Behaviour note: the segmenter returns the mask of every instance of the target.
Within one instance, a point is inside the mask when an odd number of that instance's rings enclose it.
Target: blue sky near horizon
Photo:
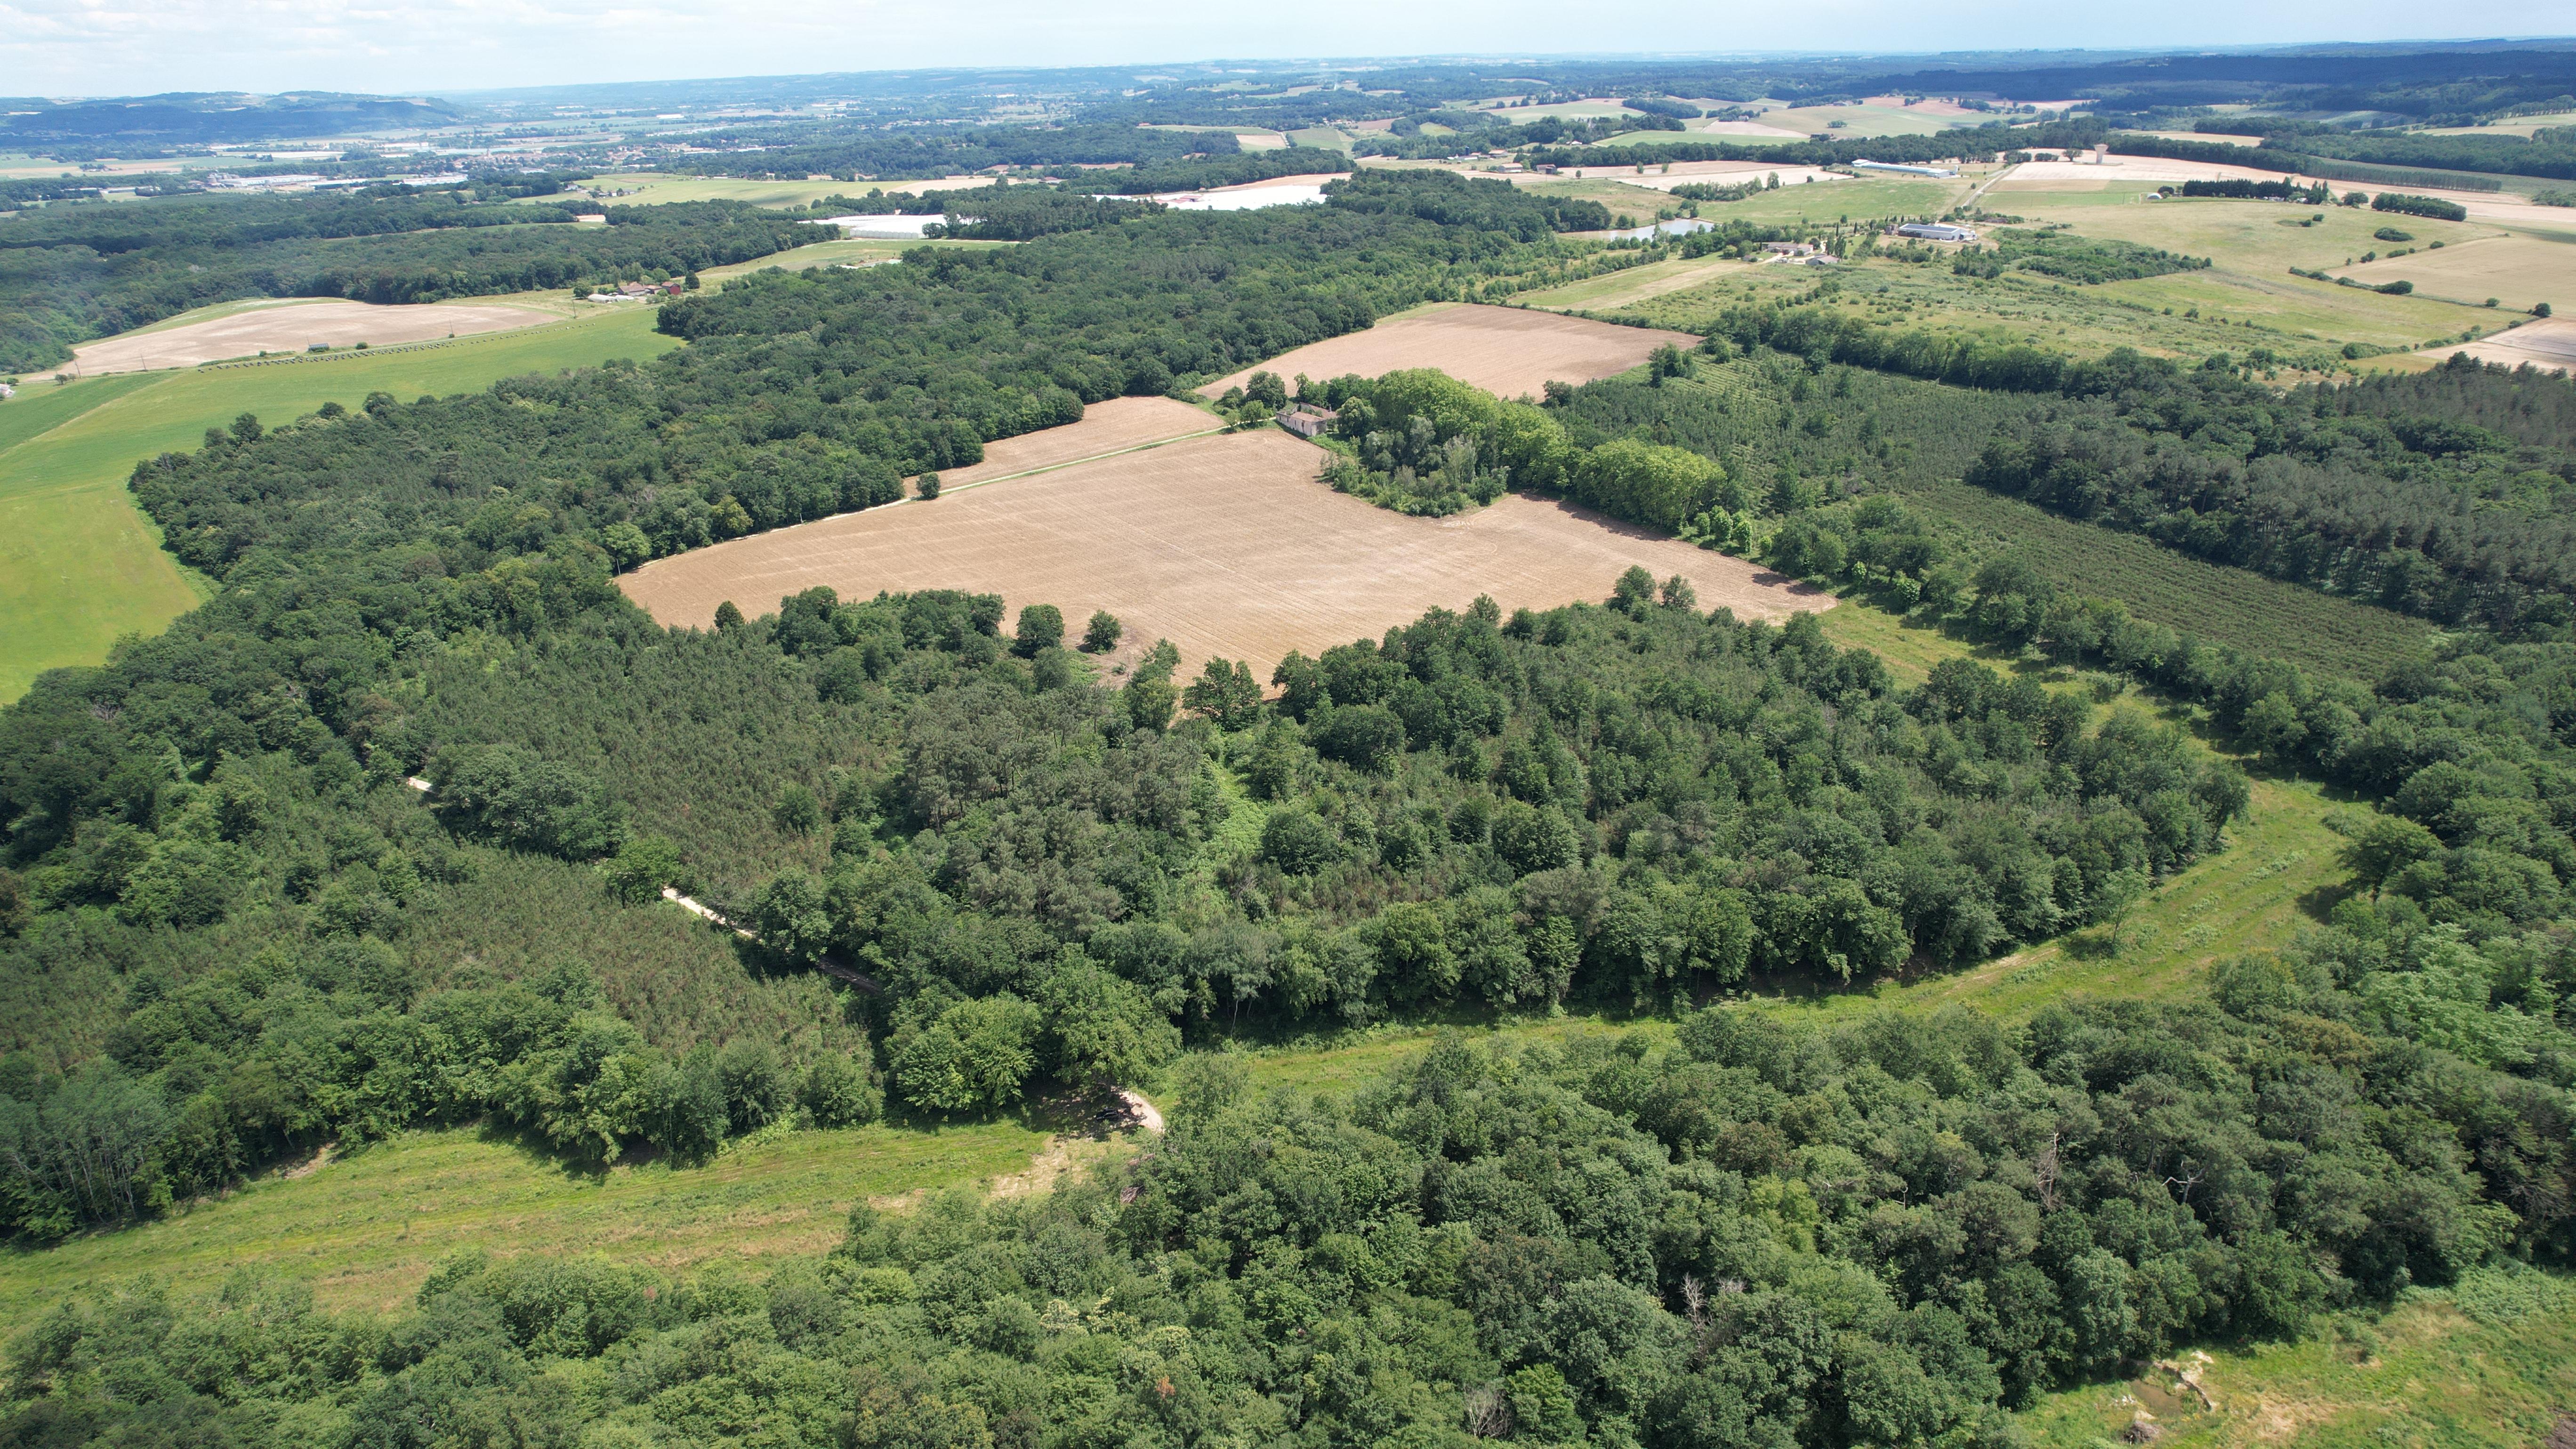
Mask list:
[[[1850,54],[2063,48],[2152,49],[2576,33],[2576,0],[2538,0],[2499,11],[2429,13],[2419,0],[2173,0],[2150,6],[2069,7],[2060,0],[2018,0],[1947,6],[1888,0],[1810,0],[1794,5],[1698,0],[1395,0],[1315,0],[1293,7],[1126,0],[853,0],[827,6],[767,0],[258,0],[0,0],[0,94],[113,96],[176,90],[331,90],[410,94],[527,86],[951,66],[1156,65],[1216,56],[1261,60],[1327,55],[1822,51]],[[2462,33],[2460,16],[2490,27]]]

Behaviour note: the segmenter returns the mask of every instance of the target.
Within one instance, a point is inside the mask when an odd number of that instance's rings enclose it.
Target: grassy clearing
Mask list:
[[[2228,850],[2171,877],[2122,921],[2115,950],[2108,926],[2077,931],[1961,972],[1861,991],[1832,993],[1781,989],[1761,998],[1764,1006],[1832,1019],[1885,1007],[1913,1011],[1962,1005],[2014,1020],[2055,1002],[2086,998],[2172,1000],[2196,995],[2212,962],[2287,944],[2301,927],[2318,923],[2344,877],[2335,857],[2342,840],[2323,825],[2328,815],[2343,808],[2312,783],[2256,780],[2250,820],[2230,829]]]
[[[1566,1013],[1558,1016],[1505,1014],[1463,1009],[1346,1032],[1318,1034],[1248,1052],[1246,1063],[1256,1090],[1337,1095],[1376,1081],[1393,1068],[1423,1051],[1442,1034],[1454,1031],[1515,1042],[1563,1042],[1589,1033],[1636,1030],[1658,1038],[1669,1035],[1673,1024],[1664,1019],[1599,1012]]]
[[[652,331],[652,311],[641,308],[413,349],[334,353],[325,358],[102,379],[31,389],[0,409],[0,703],[17,698],[43,669],[100,661],[118,635],[155,632],[197,602],[199,596],[126,495],[123,483],[138,459],[198,445],[204,430],[249,411],[271,424],[287,422],[332,400],[354,407],[376,389],[403,397],[476,391],[503,377],[592,365],[616,357],[646,358],[679,344]],[[22,404],[55,421],[40,431],[11,421]]]
[[[2155,184],[2114,178],[2050,183],[2076,189],[2035,189],[2008,176],[1987,193],[1981,204],[1990,211],[2022,215],[2031,225],[2062,221],[2085,236],[2114,238],[2211,259],[2221,268],[2265,274],[2285,272],[2288,267],[2333,267],[2366,251],[2387,251],[2391,244],[2374,238],[2373,232],[2393,225],[2414,235],[2417,246],[2437,240],[2449,245],[2502,232],[2498,226],[2478,221],[2448,222],[2332,205],[2313,207],[2259,201],[2177,197],[2154,203],[2143,200]]]
[[[1027,1171],[1048,1145],[1048,1123],[1035,1118],[933,1128],[883,1126],[746,1139],[703,1167],[676,1167],[657,1160],[587,1172],[475,1128],[414,1132],[288,1176],[272,1175],[224,1198],[122,1232],[82,1238],[49,1249],[0,1253],[0,1323],[16,1329],[64,1295],[104,1281],[147,1275],[166,1279],[183,1293],[210,1289],[243,1263],[256,1263],[308,1280],[326,1307],[383,1309],[405,1301],[441,1258],[478,1248],[497,1255],[590,1253],[675,1271],[720,1258],[754,1265],[824,1251],[840,1239],[849,1206],[953,1185],[991,1183]]]
[[[1821,615],[1823,632],[1837,647],[1868,649],[1880,658],[1901,687],[1916,687],[1927,680],[1932,667],[1950,658],[1979,657],[2000,666],[2000,656],[1992,649],[1979,650],[1916,616],[1900,615],[1854,596]]]
[[[1494,108],[1492,113],[1504,116],[1516,125],[1524,125],[1542,118],[1552,117],[1563,120],[1586,120],[1607,117],[1641,115],[1645,113],[1632,111],[1617,99],[1598,99],[1555,103],[1535,106]]]
[[[1905,983],[1887,982],[1867,992],[1776,994],[1769,999],[1791,1009],[1838,1015],[1887,1005],[1912,1010],[1959,1004],[2019,1018],[2053,1001],[2079,995],[2169,999],[2193,993],[2210,963],[2227,957],[2286,945],[2303,925],[2321,922],[2345,876],[2336,859],[2343,840],[2324,823],[2336,811],[2360,808],[2349,798],[2311,782],[2257,775],[2248,819],[2229,830],[2227,850],[2175,875],[2133,908],[2116,933],[2104,926],[2073,932],[1962,972]],[[1972,656],[1999,668],[2035,674],[2056,689],[2089,688],[2086,678],[2033,661],[2017,662],[1856,599],[1822,615],[1825,634],[1841,647],[1871,649],[1902,685],[1919,684],[1944,659]],[[2152,703],[2132,688],[2112,708],[2151,708],[2168,723],[2192,729],[2216,749],[2189,712]],[[2223,750],[2251,771],[2256,762]]]
[[[2509,121],[2495,121],[2476,126],[2424,128],[2419,134],[2440,136],[2513,135],[2527,139],[2538,129],[2576,124],[2576,112],[2560,112],[2555,114],[2523,116]]]
[[[1737,202],[1701,203],[1700,218],[1716,222],[1739,220],[1758,225],[1818,224],[1856,218],[1938,215],[1965,199],[1975,182],[1961,179],[1909,178],[1788,183]],[[1705,178],[1720,185],[1740,178],[1729,174]],[[1761,172],[1746,172],[1740,176],[1759,177]]]
[[[2305,1342],[2203,1350],[2174,1364],[2192,1370],[2215,1407],[2206,1409],[2167,1369],[2137,1379],[2051,1394],[2016,1419],[2037,1449],[2100,1449],[2149,1413],[2166,1449],[2225,1449],[2292,1442],[2314,1449],[2518,1449],[2542,1443],[2576,1397],[2576,1291],[2564,1280],[2534,1276],[2522,1292],[2542,1302],[2518,1314],[2495,1311],[2493,1282],[2513,1280],[2493,1271],[2473,1275],[2459,1290],[2413,1290],[2395,1309],[2373,1320],[2347,1319]]]
[[[2412,347],[2426,341],[2454,338],[2469,327],[2491,330],[2509,319],[2430,297],[2385,295],[2287,275],[2261,276],[2215,269],[2109,284],[2101,290],[2114,297],[2186,314],[2236,321],[2235,352],[2252,345],[2276,345],[2280,335],[2332,344],[2359,342],[2381,347]]]
[[[2020,274],[1989,282],[1957,277],[1944,267],[1861,261],[1839,272],[1843,299],[1921,313],[1900,320],[1932,329],[2009,336],[2088,356],[2125,344],[2161,354],[2196,356],[2282,342],[2263,333],[2339,347],[2345,340],[2400,347],[2504,320],[2432,295],[2392,296],[2289,276],[2289,268],[2325,269],[2390,245],[2371,234],[2399,220],[2423,242],[2445,239],[2444,252],[2420,251],[2403,262],[2439,259],[2465,243],[2509,240],[2519,273],[2563,267],[2549,235],[2513,233],[2484,223],[2438,223],[2338,207],[2322,208],[2324,220],[2304,227],[2320,210],[2251,202],[2204,201],[2143,203],[2145,184],[2082,179],[2045,190],[2014,189],[2009,181],[1986,193],[1980,204],[2033,225],[2063,221],[2085,236],[2124,240],[2214,259],[2213,269],[2093,287],[2074,287]],[[1821,198],[1796,187],[1722,207],[1703,206],[1702,215],[1765,220],[1817,219],[1937,210],[1965,196],[1963,183],[1874,181],[1833,185]],[[1675,292],[1647,314],[1669,325],[1688,325],[1677,313],[1708,313],[1752,293],[1779,299],[1815,285],[1813,273],[1765,268],[1739,279],[1738,296]],[[2462,297],[2481,303],[2490,285],[2462,283]]]

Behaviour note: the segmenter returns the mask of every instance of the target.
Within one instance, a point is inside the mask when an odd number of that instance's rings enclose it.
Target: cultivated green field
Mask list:
[[[1814,224],[1849,219],[1937,215],[1962,201],[1975,184],[1971,179],[1922,178],[1827,181],[1784,186],[1738,202],[1701,204],[1700,217],[1713,221],[1743,220],[1758,225]],[[1711,181],[1726,182],[1730,177],[1710,177]]]
[[[204,431],[248,411],[275,425],[335,400],[352,407],[378,389],[403,397],[476,391],[503,377],[597,364],[613,357],[649,357],[678,344],[654,332],[652,309],[638,307],[579,320],[416,347],[337,353],[324,357],[34,385],[0,407],[0,703],[17,698],[45,668],[99,661],[121,634],[156,631],[199,599],[123,489],[136,460],[197,445]]]

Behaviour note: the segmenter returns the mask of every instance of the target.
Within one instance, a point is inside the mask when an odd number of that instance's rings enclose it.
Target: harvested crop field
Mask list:
[[[90,375],[185,367],[262,352],[303,352],[316,343],[339,347],[363,341],[376,346],[506,330],[557,320],[546,312],[504,304],[383,305],[346,301],[269,305],[192,323],[132,333],[76,347],[74,364],[62,371]]]
[[[2576,319],[2548,319],[2531,322],[2472,343],[2427,349],[2416,355],[2439,361],[2459,352],[2481,361],[2509,366],[2530,365],[2543,371],[2576,371]]]
[[[2475,305],[2491,295],[2519,312],[2537,301],[2557,304],[2576,294],[2576,245],[2514,234],[2458,240],[2452,232],[2417,226],[2413,234],[2447,241],[2441,250],[2421,248],[2411,254],[2332,270],[2374,287],[2398,280],[2410,281],[2418,294]]]
[[[943,487],[951,489],[1057,467],[1222,428],[1222,421],[1195,407],[1166,397],[1122,397],[1090,405],[1079,422],[988,443],[983,463],[941,474]]]
[[[1547,381],[1588,382],[1643,364],[1659,345],[1697,346],[1700,338],[1686,333],[1625,327],[1538,311],[1459,303],[1420,309],[1383,320],[1369,329],[1297,348],[1258,367],[1286,379],[1302,374],[1316,381],[1352,373],[1372,377],[1400,369],[1436,367],[1453,377],[1505,398],[1537,394]],[[1247,380],[1255,369],[1248,368],[1199,389],[1211,398]]]
[[[2016,165],[1995,185],[1994,190],[2051,189],[2067,183],[2088,183],[2109,186],[2135,185],[2147,190],[2159,184],[2234,179],[2272,183],[2284,179],[2283,174],[2224,163],[2121,155],[2102,166],[2090,162],[2036,161]]]
[[[1434,606],[1462,608],[1483,592],[1508,609],[1604,598],[1616,576],[1632,564],[1693,580],[1702,607],[1730,606],[1742,617],[1774,618],[1831,607],[1832,595],[1782,580],[1749,563],[1558,503],[1512,494],[1477,512],[1436,520],[1405,517],[1330,490],[1316,480],[1323,454],[1280,430],[1265,429],[1177,442],[935,500],[897,504],[743,538],[651,563],[620,581],[628,594],[663,624],[705,626],[726,599],[757,615],[796,591],[827,584],[848,598],[942,586],[1002,594],[1012,604],[1055,602],[1074,623],[1103,608],[1126,623],[1129,654],[1165,636],[1180,649],[1188,673],[1209,657],[1245,658],[1263,679],[1281,656],[1373,636]]]

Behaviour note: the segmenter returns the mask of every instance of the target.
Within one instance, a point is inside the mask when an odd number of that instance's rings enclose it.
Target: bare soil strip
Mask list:
[[[1302,373],[1316,382],[1351,373],[1372,377],[1398,369],[1436,367],[1453,377],[1506,398],[1538,394],[1546,382],[1586,383],[1643,364],[1658,346],[1696,347],[1700,339],[1688,333],[1625,327],[1537,311],[1484,305],[1457,305],[1422,310],[1382,320],[1369,329],[1312,344],[1206,385],[1198,391],[1211,398],[1248,380],[1254,370],[1268,370],[1286,380]]]
[[[940,474],[944,488],[960,487],[1120,452],[1224,426],[1223,421],[1186,403],[1163,397],[1122,397],[1090,405],[1079,422],[988,443],[982,463]]]
[[[1474,513],[1438,520],[1409,518],[1332,491],[1316,481],[1323,453],[1283,432],[1268,430],[1185,440],[933,501],[898,504],[739,539],[651,563],[620,582],[662,624],[705,627],[726,599],[757,615],[786,595],[824,584],[849,597],[941,587],[999,593],[1012,603],[1055,602],[1072,622],[1103,608],[1126,622],[1131,650],[1168,636],[1182,652],[1186,674],[1210,656],[1247,659],[1264,680],[1280,657],[1374,635],[1433,606],[1461,608],[1484,592],[1508,610],[1603,598],[1617,575],[1632,564],[1694,581],[1702,607],[1731,606],[1742,617],[1774,618],[1831,607],[1833,598],[1735,559],[1565,504],[1511,494]]]
[[[299,353],[318,343],[340,348],[362,341],[374,346],[508,330],[558,320],[546,312],[503,304],[432,304],[393,306],[346,301],[327,301],[261,308],[192,324],[130,334],[76,347],[74,364],[61,370],[83,376],[181,367],[268,352]]]

